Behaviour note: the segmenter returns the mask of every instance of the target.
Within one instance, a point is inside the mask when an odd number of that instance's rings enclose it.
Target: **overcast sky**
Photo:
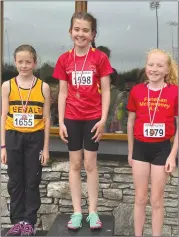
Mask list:
[[[30,44],[35,47],[39,56],[39,63],[43,63],[49,61],[55,63],[60,54],[68,50],[73,45],[69,36],[68,31],[70,23],[70,19],[75,9],[75,5],[74,1],[55,1],[34,1],[30,2],[14,1],[4,3],[5,43],[4,48],[5,62],[12,61],[12,56],[15,48],[22,44]],[[137,67],[144,67],[146,52],[150,49],[156,47],[156,23],[155,10],[151,10],[148,2],[122,2],[124,1],[108,2],[98,1],[92,2],[88,1],[88,12],[92,13],[98,20],[98,34],[96,40],[96,46],[103,45],[111,48],[111,63],[119,72]],[[161,1],[159,11],[158,9],[159,23],[159,47],[172,53],[172,28],[166,23],[170,21],[178,22],[178,3],[169,1],[165,2]],[[173,46],[177,48],[177,37],[178,27],[173,27]]]

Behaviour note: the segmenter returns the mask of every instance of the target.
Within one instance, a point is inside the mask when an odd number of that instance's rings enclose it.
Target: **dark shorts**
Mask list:
[[[99,143],[92,140],[93,135],[94,137],[95,132],[91,133],[91,130],[93,127],[100,119],[90,120],[83,121],[79,120],[75,120],[67,119],[65,117],[64,122],[67,129],[68,136],[67,141],[68,139],[68,150],[71,151],[76,151],[80,150],[84,147],[85,150],[92,151],[97,151],[99,146]]]
[[[143,142],[135,139],[134,142],[133,152],[133,156],[132,159],[150,163],[154,165],[158,165],[162,166],[165,165],[167,159],[170,153],[171,149],[171,145],[170,140],[166,140],[161,142],[149,143]]]

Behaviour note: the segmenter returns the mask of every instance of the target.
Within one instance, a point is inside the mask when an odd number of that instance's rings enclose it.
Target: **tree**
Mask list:
[[[47,79],[47,78],[52,77],[53,72],[54,68],[50,65],[50,62],[47,62],[43,64],[40,69],[40,78],[44,81],[48,80]],[[54,79],[53,79],[54,81],[56,80]]]
[[[159,48],[159,32],[158,17],[158,10],[160,6],[160,1],[156,0],[157,1],[150,1],[150,6],[151,10],[155,10],[156,15],[156,19],[157,33],[157,48]]]

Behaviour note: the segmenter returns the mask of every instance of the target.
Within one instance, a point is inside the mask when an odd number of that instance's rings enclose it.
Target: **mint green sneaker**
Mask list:
[[[80,213],[75,213],[70,216],[70,220],[67,225],[68,228],[74,230],[76,230],[82,227],[82,214]]]
[[[93,212],[94,213],[90,213],[87,218],[86,220],[89,224],[90,225],[90,229],[101,229],[102,227],[102,223],[99,218],[98,214]]]

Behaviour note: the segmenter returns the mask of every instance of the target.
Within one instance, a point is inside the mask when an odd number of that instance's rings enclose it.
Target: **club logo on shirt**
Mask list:
[[[65,74],[69,74],[73,72],[73,70],[70,70],[65,72],[67,73]]]
[[[70,64],[66,66],[66,74],[68,74],[72,73],[73,70],[74,72],[74,65],[75,64],[71,63]]]
[[[89,69],[95,73],[96,73],[96,66],[94,65],[89,65]]]

